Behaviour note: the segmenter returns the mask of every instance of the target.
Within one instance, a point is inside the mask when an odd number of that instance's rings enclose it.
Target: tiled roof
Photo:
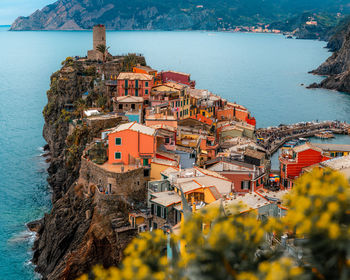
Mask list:
[[[155,198],[151,199],[151,202],[153,202],[163,206],[167,207],[171,205],[176,204],[181,202],[181,198],[176,192],[172,191],[165,191],[167,192],[152,193],[152,196],[155,196]]]
[[[139,73],[125,72],[121,72],[123,73],[120,73],[117,79],[118,80],[143,80],[148,81],[153,79],[153,76],[151,75]]]
[[[315,146],[310,145],[309,143],[305,143],[305,144],[297,146],[293,148],[293,151],[297,153],[305,151],[311,149],[322,152],[323,151],[319,148]]]
[[[153,128],[143,125],[139,124],[136,122],[130,122],[128,123],[119,125],[119,126],[114,129],[113,129],[112,133],[113,133],[126,130],[130,130],[142,133],[143,134],[154,136],[156,134],[156,130]]]
[[[260,152],[252,149],[246,149],[246,151],[244,153],[245,156],[247,156],[258,159],[262,159],[265,158],[265,153]]]
[[[332,159],[320,163],[320,165],[331,168],[331,169],[336,170],[340,170],[348,168],[350,168],[350,155],[346,156],[345,156]]]
[[[323,150],[324,151],[333,151],[346,152],[350,151],[350,145],[338,144],[334,144],[316,143],[308,143],[312,146],[317,147]]]
[[[220,199],[221,198],[222,198],[221,194],[220,194],[215,186],[210,186],[212,187],[208,187],[208,188],[213,195],[216,200]]]

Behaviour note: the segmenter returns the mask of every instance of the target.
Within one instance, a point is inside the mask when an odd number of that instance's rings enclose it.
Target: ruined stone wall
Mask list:
[[[110,172],[104,169],[100,166],[83,157],[82,156],[79,183],[83,183],[85,186],[90,187],[93,185],[97,186],[101,186],[107,189],[108,185],[111,184],[111,190],[113,194],[124,196],[130,196],[133,192],[143,190],[141,189],[146,189],[146,181],[147,177],[144,177],[144,172],[143,168],[139,168],[134,170],[128,171],[122,173],[118,173]]]

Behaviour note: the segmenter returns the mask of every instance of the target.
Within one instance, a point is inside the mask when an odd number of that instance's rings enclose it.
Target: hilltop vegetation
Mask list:
[[[28,17],[19,17],[13,24],[10,30],[46,30],[89,29],[97,23],[105,24],[107,29],[130,30],[152,30],[156,29],[167,30],[185,29],[192,30],[215,30],[223,28],[230,28],[240,25],[253,25],[259,23],[266,24],[285,20],[296,16],[306,11],[319,13],[325,12],[333,14],[340,13],[350,13],[350,6],[347,0],[311,0],[307,1],[295,0],[217,0],[181,0],[177,1],[167,0],[162,1],[156,0],[143,1],[139,0],[128,1],[124,0],[60,0],[37,11]]]

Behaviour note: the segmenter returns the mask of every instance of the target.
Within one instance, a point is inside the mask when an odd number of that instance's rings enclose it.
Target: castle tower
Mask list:
[[[95,25],[93,28],[93,50],[89,50],[88,53],[88,59],[93,60],[102,60],[103,58],[102,54],[97,50],[97,46],[101,45],[105,45],[106,47],[106,29],[104,25],[98,24],[100,25]]]
[[[97,50],[97,46],[100,45],[106,45],[106,30],[105,26],[100,24],[101,25],[95,25],[93,28],[93,50]]]

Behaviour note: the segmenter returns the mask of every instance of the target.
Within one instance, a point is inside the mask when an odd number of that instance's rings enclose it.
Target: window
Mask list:
[[[147,166],[148,164],[148,159],[143,159],[143,166]]]
[[[139,86],[139,81],[137,80],[135,80],[135,88],[137,89]]]
[[[117,137],[116,139],[115,137],[115,145],[120,146],[122,142],[121,138]]]
[[[205,112],[203,110],[202,115],[203,116],[205,116]]]
[[[123,104],[119,104],[119,109],[123,109]]]
[[[115,159],[121,159],[121,152],[115,152]]]
[[[145,95],[148,95],[148,89],[145,90]]]
[[[163,209],[163,216],[162,216],[165,220],[167,217],[167,209],[165,206]]]
[[[168,137],[166,138],[165,139],[165,143],[168,144],[170,143],[170,138]]]
[[[282,167],[282,171],[285,172],[286,170],[286,165],[283,165]]]
[[[157,216],[160,217],[162,216],[161,213],[162,215],[161,211],[162,213],[162,209],[161,206],[157,205]]]
[[[183,101],[181,101],[181,108],[183,105]]]
[[[125,88],[128,88],[128,80],[125,80]]]
[[[125,89],[125,96],[129,95],[128,94],[128,89]]]
[[[139,96],[138,88],[136,88],[135,91],[135,96]]]
[[[135,107],[136,109],[135,104],[131,104],[131,109],[135,109]]]
[[[250,186],[251,182],[249,181],[242,181],[241,184],[241,189],[244,190],[250,190]]]
[[[155,205],[153,204],[151,204],[151,214],[154,215],[155,213]]]
[[[145,83],[145,87],[148,87],[149,86],[149,82],[146,81]]]

